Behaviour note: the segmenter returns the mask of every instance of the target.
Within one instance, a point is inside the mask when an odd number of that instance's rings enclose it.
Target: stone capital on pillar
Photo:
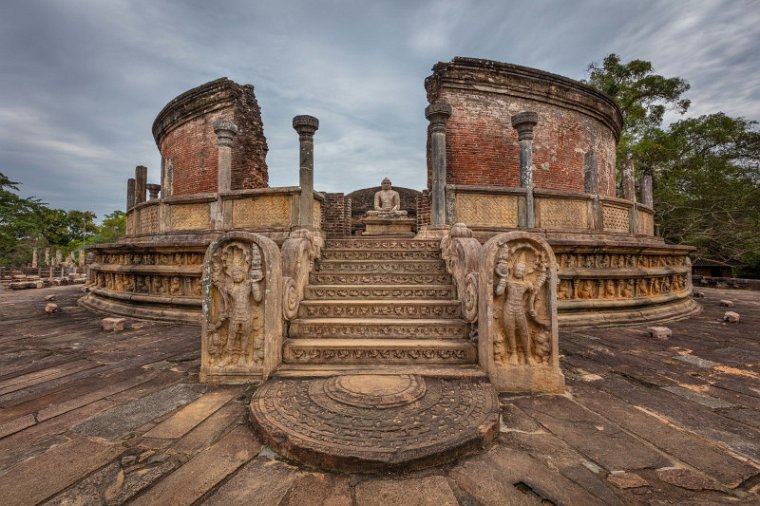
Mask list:
[[[149,194],[149,200],[155,200],[159,198],[159,193],[161,189],[161,185],[157,184],[147,184],[146,187]]]
[[[298,132],[299,136],[305,136],[309,137],[313,136],[316,131],[319,127],[319,120],[315,117],[307,115],[301,115],[293,117],[293,128]]]
[[[512,126],[517,130],[520,141],[533,139],[533,130],[538,122],[538,116],[537,112],[527,111],[512,116],[511,121]]]
[[[452,113],[452,108],[449,104],[442,102],[435,102],[426,107],[425,112],[425,116],[430,122],[430,129],[431,133],[435,133],[440,132],[445,133],[445,125]]]
[[[234,122],[224,119],[218,119],[213,124],[213,128],[216,135],[219,146],[231,147],[235,137],[238,132],[238,127]]]

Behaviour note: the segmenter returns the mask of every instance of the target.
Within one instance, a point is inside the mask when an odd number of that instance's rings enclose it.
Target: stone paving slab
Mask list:
[[[569,387],[566,396],[501,396],[499,434],[492,450],[446,465],[402,474],[360,475],[299,468],[262,445],[250,427],[246,412],[253,388],[198,385],[198,326],[134,321],[124,333],[101,332],[98,315],[76,307],[79,287],[57,287],[24,292],[0,292],[0,384],[11,390],[0,396],[0,504],[235,504],[241,502],[284,505],[437,504],[611,504],[615,505],[760,504],[760,293],[705,288],[704,311],[691,319],[667,323],[674,333],[669,340],[651,339],[646,331],[647,326],[560,333],[561,362]],[[723,323],[720,299],[730,299],[742,317],[740,323]],[[45,295],[56,294],[61,313],[44,314]]]

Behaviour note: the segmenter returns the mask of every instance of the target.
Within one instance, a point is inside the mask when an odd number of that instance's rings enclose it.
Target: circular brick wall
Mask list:
[[[453,108],[446,127],[447,141],[447,184],[476,185],[499,187],[519,187],[519,146],[517,132],[511,125],[511,117],[523,111],[537,111],[539,120],[535,128],[533,145],[534,181],[535,188],[584,193],[584,157],[590,150],[595,154],[599,185],[599,194],[603,197],[615,197],[615,149],[622,125],[622,114],[609,97],[577,81],[534,69],[485,60],[458,57],[450,62],[436,64],[425,83],[429,102],[443,101]],[[430,167],[427,186],[431,186]],[[428,146],[428,165],[430,165],[430,151]]]

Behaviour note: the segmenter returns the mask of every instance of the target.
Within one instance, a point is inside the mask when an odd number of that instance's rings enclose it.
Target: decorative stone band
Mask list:
[[[649,207],[622,199],[599,199],[602,209],[601,217],[597,216],[594,204],[594,195],[537,188],[533,189],[534,200],[534,222],[537,229],[560,231],[597,231],[616,234],[653,236],[654,232],[653,210]],[[529,221],[525,215],[528,210],[526,188],[500,188],[466,185],[447,185],[446,190],[449,213],[456,222],[465,223],[478,237],[480,231],[502,231],[506,228],[517,228]]]
[[[219,227],[223,230],[241,229],[258,232],[280,232],[284,240],[292,228],[298,225],[300,192],[300,187],[284,187],[247,190],[236,190],[224,192],[220,194],[209,193],[190,196],[178,196],[156,199],[136,205],[127,212],[126,237],[152,237],[161,234],[210,231],[215,229],[213,219],[215,206],[222,206],[216,214],[221,221]],[[320,228],[324,196],[314,192],[312,200],[312,224],[314,229]]]
[[[244,232],[230,232],[210,244],[204,258],[202,283],[203,291],[202,298],[201,363],[200,381],[211,383],[247,383],[265,380],[280,364],[283,338],[282,315],[282,276],[280,251],[275,242],[260,234]]]

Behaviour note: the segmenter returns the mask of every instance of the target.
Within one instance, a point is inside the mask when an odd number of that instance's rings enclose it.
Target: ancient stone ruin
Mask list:
[[[632,165],[616,181],[615,152],[623,117],[611,99],[581,83],[531,68],[468,58],[437,64],[425,82],[428,97],[427,188],[395,191],[387,174],[380,187],[347,194],[315,192],[313,148],[320,121],[308,115],[292,119],[300,144],[299,187],[268,187],[267,146],[253,87],[220,79],[181,94],[162,110],[152,128],[162,158],[161,185],[147,185],[147,169],[140,165],[127,184],[127,236],[117,243],[93,247],[87,295],[80,302],[87,307],[119,315],[174,321],[201,321],[202,381],[212,383],[266,383],[255,392],[251,405],[252,423],[276,452],[312,465],[360,471],[423,466],[444,462],[490,444],[498,427],[498,392],[564,392],[564,379],[559,367],[558,327],[607,326],[685,317],[699,309],[691,299],[689,247],[667,245],[654,235],[651,178],[643,178],[640,197],[636,195]],[[388,448],[404,448],[414,441],[416,450],[388,452]]]

